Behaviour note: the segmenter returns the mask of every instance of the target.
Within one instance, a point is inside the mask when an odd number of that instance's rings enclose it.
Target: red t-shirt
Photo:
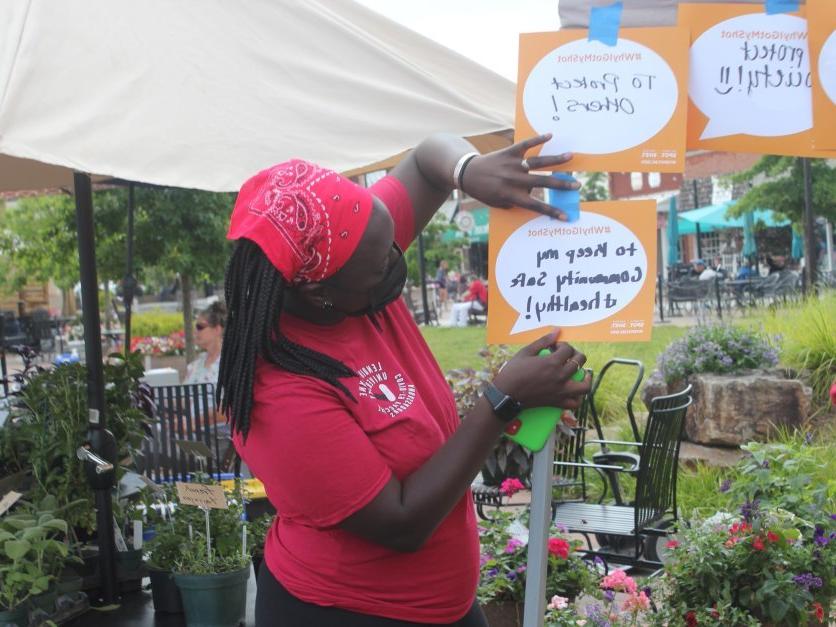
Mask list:
[[[365,317],[351,317],[334,326],[319,326],[285,314],[280,321],[281,332],[293,341],[342,361],[359,376],[342,380],[357,402],[321,379],[293,374],[262,362],[257,367],[249,434],[245,444],[237,434],[233,442],[254,475],[264,483],[268,497],[281,515],[266,537],[265,562],[273,575],[297,598],[320,605],[412,622],[449,623],[461,619],[473,603],[478,581],[479,544],[474,511],[469,490],[418,552],[404,553],[391,550],[338,528],[340,522],[372,501],[393,474],[402,480],[428,460],[458,427],[459,419],[451,390],[401,298],[379,314],[380,331]],[[396,241],[405,250],[413,236],[413,211],[406,190],[398,180],[387,176],[370,189],[388,208],[394,220]]]
[[[468,291],[462,299],[466,302],[477,300],[486,306],[488,298],[487,288],[481,280],[475,279],[470,285]]]

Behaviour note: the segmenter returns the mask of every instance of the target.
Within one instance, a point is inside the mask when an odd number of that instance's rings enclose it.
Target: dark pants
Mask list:
[[[425,624],[403,621],[357,613],[333,607],[324,607],[302,601],[290,594],[274,577],[265,563],[259,570],[256,604],[256,627],[414,627]],[[457,622],[446,624],[452,627],[488,627],[487,622],[477,602],[474,603],[467,614]]]

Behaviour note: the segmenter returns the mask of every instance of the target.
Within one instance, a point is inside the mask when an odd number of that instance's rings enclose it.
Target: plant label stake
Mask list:
[[[132,520],[133,528],[133,548],[137,550],[141,549],[143,545],[143,524],[142,520]]]
[[[211,555],[211,537],[210,524],[209,507],[200,507],[204,511],[205,517],[206,528],[207,550],[207,559],[210,564],[212,560]]]
[[[114,543],[118,552],[128,552],[128,548],[121,530],[118,524],[115,516],[113,517],[114,537]]]
[[[22,496],[22,494],[12,490],[5,494],[0,501],[0,516],[6,513]]]
[[[242,557],[246,557],[247,553],[247,528],[245,524],[242,528]]]
[[[179,500],[181,505],[193,505],[203,510],[205,515],[207,547],[207,559],[211,562],[211,538],[209,509],[228,509],[228,504],[222,486],[194,483],[176,482],[176,488]]]

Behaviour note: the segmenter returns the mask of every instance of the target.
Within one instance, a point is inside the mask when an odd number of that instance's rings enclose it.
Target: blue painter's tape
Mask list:
[[[566,215],[569,222],[573,222],[578,220],[580,216],[580,195],[579,190],[557,190],[549,188],[547,197],[549,204],[559,209]],[[577,180],[570,175],[562,172],[556,172],[551,175],[558,179],[572,182]]]
[[[795,12],[799,10],[799,0],[765,0],[766,13],[772,15],[772,14],[789,13]]]
[[[592,7],[590,11],[588,41],[599,41],[609,46],[615,46],[617,43],[623,6],[620,0],[610,5],[599,7]]]

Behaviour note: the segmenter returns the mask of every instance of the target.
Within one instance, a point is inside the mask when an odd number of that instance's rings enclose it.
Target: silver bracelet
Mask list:
[[[457,189],[461,189],[461,176],[466,166],[470,160],[481,155],[477,152],[469,152],[461,156],[454,168],[453,173],[453,186]]]

